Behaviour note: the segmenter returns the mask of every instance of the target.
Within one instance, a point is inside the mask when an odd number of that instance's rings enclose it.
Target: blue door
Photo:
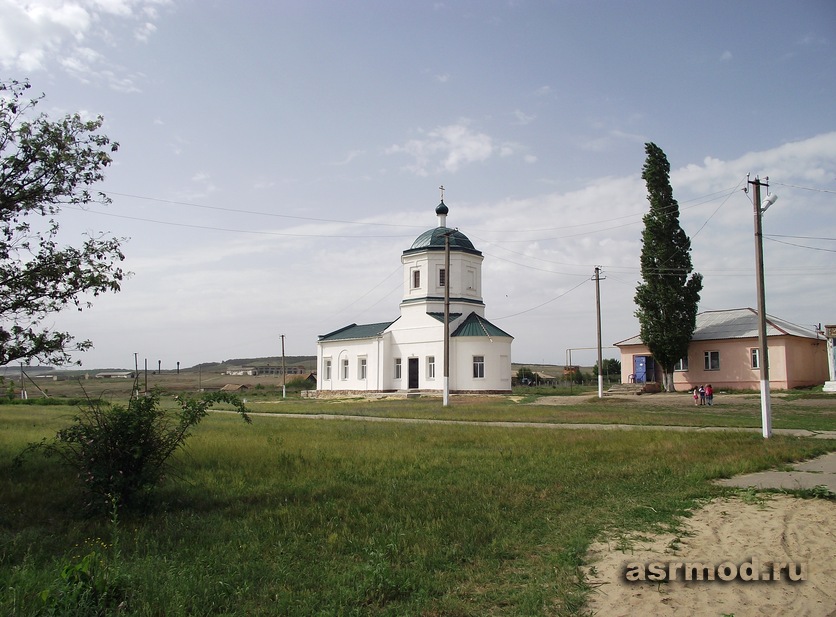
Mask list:
[[[634,368],[633,366],[634,380],[637,383],[646,383],[647,379],[647,364],[648,356],[634,356]]]

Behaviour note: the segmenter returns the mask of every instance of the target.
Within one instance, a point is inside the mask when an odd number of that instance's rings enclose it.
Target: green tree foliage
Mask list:
[[[70,305],[81,310],[91,305],[83,298],[118,290],[125,275],[118,265],[124,258],[120,248],[122,240],[92,233],[77,247],[60,245],[58,238],[59,225],[54,218],[64,205],[81,206],[94,202],[110,203],[104,193],[91,193],[91,187],[103,178],[103,171],[112,161],[110,153],[117,150],[118,144],[98,132],[104,119],[83,120],[79,114],[68,115],[56,122],[34,111],[42,97],[27,99],[28,82],[0,81],[0,366],[19,359],[36,358],[46,363],[61,364],[70,361],[70,352],[90,348],[90,341],[76,342],[70,334],[50,330],[46,323],[48,316]]]
[[[653,143],[646,143],[645,147],[647,155],[642,175],[647,187],[650,209],[643,219],[645,226],[642,235],[641,272],[643,281],[637,287],[635,299],[638,308],[635,314],[640,323],[640,336],[663,371],[663,385],[666,391],[673,391],[673,368],[678,360],[687,355],[688,347],[696,325],[696,317],[702,284],[702,276],[698,273],[692,274],[691,241],[679,225],[679,207],[670,184],[670,167],[664,152]]]
[[[604,376],[619,378],[621,373],[621,362],[617,359],[602,359],[603,373]],[[593,378],[597,380],[599,372],[597,360],[593,368]]]
[[[144,396],[133,395],[127,405],[110,405],[100,400],[92,400],[75,416],[71,425],[59,431],[53,439],[31,444],[17,460],[21,462],[28,451],[41,450],[48,456],[57,456],[78,473],[88,499],[86,505],[92,510],[107,510],[115,505],[130,507],[142,503],[143,497],[163,481],[170,466],[171,456],[183,446],[192,429],[206,416],[213,405],[222,402],[233,405],[246,421],[250,420],[243,402],[235,395],[223,392],[209,393],[199,398],[177,398],[178,409],[172,412],[161,408],[159,394],[154,392]]]
[[[518,370],[517,377],[518,383],[523,383],[523,379],[536,380],[536,375],[532,370],[527,367],[522,367]]]

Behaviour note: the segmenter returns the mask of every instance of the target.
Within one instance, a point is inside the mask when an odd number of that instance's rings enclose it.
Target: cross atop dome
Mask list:
[[[446,227],[446,216],[449,211],[448,207],[445,205],[443,200],[444,196],[444,188],[442,184],[439,188],[441,192],[441,199],[440,203],[436,208],[436,213],[438,216],[439,221],[438,224],[439,227]]]

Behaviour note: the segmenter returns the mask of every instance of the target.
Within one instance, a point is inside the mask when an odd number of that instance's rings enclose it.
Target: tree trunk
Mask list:
[[[663,371],[662,375],[663,379],[663,390],[666,392],[675,392],[673,374],[673,372]]]

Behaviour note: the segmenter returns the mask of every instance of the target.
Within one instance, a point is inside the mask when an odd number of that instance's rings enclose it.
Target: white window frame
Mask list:
[[[759,353],[760,352],[759,348],[750,348],[750,355],[751,369],[756,370],[760,368]]]
[[[688,357],[686,356],[681,358],[675,363],[673,371],[683,372],[687,372],[689,370],[688,361]]]
[[[419,289],[421,286],[421,273],[420,269],[413,269],[411,275],[411,289]]]
[[[358,357],[358,380],[364,381],[367,379],[368,367],[367,357]]]
[[[332,373],[332,362],[331,358],[325,358],[323,362],[323,373],[325,381],[330,381]]]
[[[715,350],[704,351],[704,371],[720,371],[720,352]]]
[[[427,380],[435,380],[435,356],[427,356]]]
[[[398,380],[402,379],[402,358],[394,358],[394,379]]]
[[[348,358],[343,358],[341,361],[341,372],[340,377],[342,381],[347,381],[349,378],[349,362]]]
[[[438,286],[443,289],[446,285],[448,277],[447,276],[446,269],[442,266],[438,271]]]
[[[485,379],[485,355],[473,355],[473,379]]]

